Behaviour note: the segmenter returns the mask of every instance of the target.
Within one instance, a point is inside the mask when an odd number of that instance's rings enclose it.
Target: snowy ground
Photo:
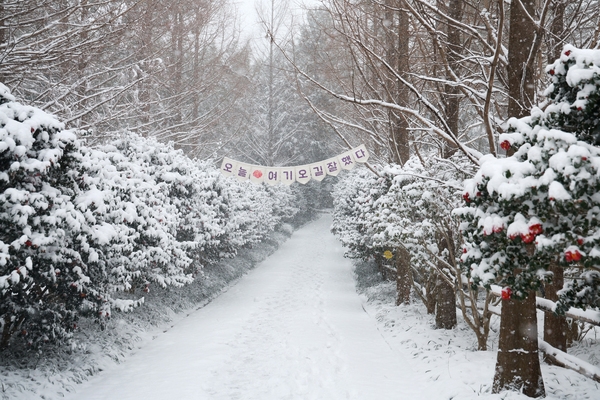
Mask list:
[[[489,394],[495,359],[495,351],[474,352],[474,335],[462,324],[450,331],[432,329],[433,320],[419,303],[404,307],[393,307],[393,286],[387,283],[374,283],[359,288],[361,295],[356,292],[352,263],[343,257],[343,250],[329,232],[330,216],[326,216],[299,230],[271,256],[224,293],[205,307],[194,312],[148,343],[122,363],[109,366],[85,383],[75,386],[67,399],[261,399],[416,399],[527,399],[518,393]],[[542,366],[550,399],[599,399],[600,389],[597,384],[576,373],[555,367]]]

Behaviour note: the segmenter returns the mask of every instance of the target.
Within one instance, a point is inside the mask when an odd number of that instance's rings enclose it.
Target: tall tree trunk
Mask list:
[[[140,37],[141,44],[140,56],[140,60],[147,60],[152,52],[153,31],[154,33],[153,24],[153,10],[150,4],[146,4],[146,8],[142,11],[143,15],[142,20],[144,28],[141,32]],[[151,96],[150,83],[146,80],[142,80],[139,84],[139,89],[140,115],[139,120],[141,125],[145,125],[150,122],[151,110],[150,104],[151,100]],[[140,73],[144,76],[150,73],[142,66],[140,66]],[[137,132],[143,135],[148,132],[148,128],[144,128]]]
[[[564,14],[567,2],[567,0],[554,0],[552,6],[553,16],[548,35],[547,46],[548,48],[547,61],[550,64],[560,57],[561,52],[564,41],[563,35],[564,29]]]
[[[455,285],[451,284],[438,273],[437,275],[436,292],[436,327],[439,329],[453,329],[457,323],[456,298]],[[439,255],[443,254],[448,248],[448,241],[443,237],[439,242]],[[441,271],[446,267],[439,261],[438,263],[438,267]],[[455,252],[449,252],[452,254]]]
[[[527,14],[534,17],[535,13],[536,0],[519,0],[511,2],[510,13],[509,50],[508,59],[508,81],[509,87],[508,116],[518,118],[523,117],[528,115],[534,102],[535,90],[533,64],[529,63],[530,57],[535,58],[535,56],[530,54],[533,44],[535,33],[535,26],[529,18]]]
[[[443,277],[438,274],[436,285],[436,327],[443,329],[451,329],[455,327],[457,323],[456,308],[456,295],[455,286],[451,284]],[[460,102],[459,91],[457,87],[453,85],[446,84],[444,87],[444,102],[446,119],[448,126],[454,135],[458,138],[459,124],[459,108]],[[446,28],[447,32],[447,40],[446,52],[449,71],[446,76],[449,81],[454,81],[451,72],[457,73],[461,43],[461,39],[460,30],[449,21]],[[449,17],[456,21],[461,21],[463,13],[463,0],[449,0],[449,2],[444,1],[442,5],[448,7],[445,7]],[[457,149],[454,143],[447,142],[443,144],[442,156],[445,158],[451,157]],[[448,242],[445,237],[441,237],[438,241],[440,252],[439,256],[453,244]],[[438,263],[438,269],[444,269],[444,264]],[[448,237],[452,236],[450,231]],[[449,253],[454,254],[454,250]]]
[[[391,23],[389,28],[386,31],[387,61],[390,66],[396,70],[397,74],[406,79],[409,71],[409,36],[410,32],[409,27],[409,17],[408,13],[404,8],[404,0],[387,0],[386,5],[386,19]],[[402,165],[407,162],[410,156],[409,145],[409,137],[408,122],[403,114],[393,111],[389,111],[391,131],[390,137],[392,157],[393,162],[397,163]],[[409,91],[404,84],[394,78],[391,91],[392,102],[404,107],[408,106]]]
[[[506,300],[503,302],[499,340],[499,348],[493,386],[493,393],[498,393],[504,390],[518,390],[522,389],[524,394],[531,397],[540,397],[545,395],[544,383],[542,378],[538,350],[537,325],[535,297],[535,293],[531,292],[525,301]],[[536,0],[520,0],[511,2],[510,13],[510,22],[508,67],[509,93],[508,116],[518,118],[527,115],[533,104],[535,92],[533,66],[528,60],[536,55],[531,55],[535,33],[535,26],[528,16],[535,17],[535,10]]]
[[[567,333],[568,325],[566,320],[563,316],[559,316],[548,312],[544,316],[544,340],[552,346],[565,352],[567,351]],[[549,269],[553,274],[553,278],[552,283],[545,285],[545,298],[554,301],[558,301],[558,296],[557,292],[563,288],[564,280],[564,269],[556,263],[552,263]],[[553,362],[549,359],[545,359],[546,362]]]
[[[530,397],[543,397],[545,392],[539,360],[537,336],[536,303],[536,294],[532,291],[525,300],[519,301],[511,299],[503,300],[498,355],[492,393],[498,393],[505,390],[523,391],[521,392]]]
[[[424,283],[425,287],[425,302],[427,314],[433,315],[436,311],[437,293],[437,274],[428,274],[428,275]]]
[[[445,112],[448,126],[454,135],[458,138],[459,130],[459,113],[460,99],[458,87],[453,85],[445,85],[444,92],[444,98]],[[448,62],[448,68],[456,73],[459,66],[459,62],[461,46],[461,40],[460,29],[449,23],[447,29],[447,33],[448,41],[446,51]],[[450,0],[447,8],[449,17],[456,21],[461,21],[463,14],[463,0]],[[447,158],[451,157],[457,150],[455,143],[445,141],[442,157]],[[448,73],[447,80],[454,81],[452,75]]]
[[[410,304],[410,293],[412,285],[412,274],[410,264],[410,253],[402,246],[396,250],[397,290],[397,294],[396,305],[406,304]]]
[[[4,0],[0,0],[0,57],[4,59],[4,52],[8,51],[7,47],[8,45],[7,40],[9,36],[7,30],[6,32],[5,20],[7,17],[5,11],[4,4]],[[5,78],[4,73],[0,69],[0,82],[5,83]]]

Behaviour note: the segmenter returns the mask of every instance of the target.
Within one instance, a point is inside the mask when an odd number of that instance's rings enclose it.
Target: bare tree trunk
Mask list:
[[[405,79],[409,71],[409,19],[408,12],[403,9],[405,0],[388,0],[386,4],[388,7],[386,10],[386,19],[391,23],[390,28],[386,30],[386,34],[387,58],[388,64],[395,68],[397,73]],[[408,123],[404,115],[400,114],[396,111],[390,110],[389,115],[391,128],[392,156],[392,161],[402,165],[407,162],[410,156]],[[409,91],[402,83],[394,79],[392,93],[393,98],[392,101],[401,106],[408,106]],[[391,11],[394,9],[399,9],[399,11]]]
[[[453,85],[445,85],[444,92],[444,96],[445,112],[448,126],[456,138],[459,137],[459,112],[460,100],[458,87]],[[448,43],[447,44],[447,51],[448,65],[451,70],[456,72],[459,65],[459,61],[461,49],[461,40],[460,29],[454,25],[449,23],[447,30]],[[448,15],[454,20],[461,21],[463,13],[463,0],[450,0],[448,6]],[[444,142],[442,158],[449,158],[455,153],[457,149],[455,144],[450,142]],[[450,73],[447,80],[454,80]]]
[[[6,32],[5,19],[8,17],[5,15],[4,0],[0,0],[0,59],[4,58],[3,52],[8,51],[7,46],[8,32]],[[4,83],[5,77],[0,69],[0,83]]]
[[[194,47],[193,70],[192,74],[193,78],[193,87],[194,91],[192,111],[192,119],[196,125],[197,124],[196,120],[198,119],[199,115],[199,95],[195,92],[199,90],[200,81],[199,76],[200,62],[199,64],[200,42],[200,32],[199,23],[198,21],[194,29]],[[199,17],[197,13],[197,20]]]
[[[425,298],[425,302],[427,314],[435,314],[436,309],[437,297],[437,275],[432,273],[433,274],[428,274],[427,279],[425,283],[425,291],[426,289]]]
[[[148,4],[143,12],[143,19],[142,19],[145,29],[142,30],[141,37],[141,44],[140,59],[146,59],[152,52],[151,45],[152,47],[153,23],[153,12],[152,7]],[[151,110],[150,105],[151,96],[150,93],[149,83],[143,80],[139,84],[139,98],[141,105],[140,125],[145,125],[149,123]],[[149,73],[140,66],[140,70],[142,74]],[[148,130],[147,129],[143,129],[138,133],[143,134]]]
[[[441,329],[452,329],[457,325],[456,301],[455,288],[442,277],[438,273],[437,280],[437,285],[436,290],[437,294],[436,315],[436,328]]]
[[[564,40],[562,36],[564,31],[564,14],[567,2],[566,0],[555,0],[552,5],[553,17],[550,27],[547,43],[548,50],[547,57],[547,61],[549,64],[554,62],[560,56]]]
[[[436,274],[437,279],[436,288],[436,327],[439,329],[453,329],[457,323],[456,298],[455,285],[448,282],[440,273]],[[439,248],[440,256],[446,250],[448,249],[448,241],[443,237],[439,242]],[[441,271],[445,268],[444,264],[438,261],[438,267]],[[449,252],[452,254],[455,252]]]
[[[437,302],[436,319],[436,327],[443,329],[451,329],[455,327],[457,323],[456,310],[456,295],[455,286],[451,284],[443,277],[437,274],[436,293]],[[446,118],[448,126],[454,135],[458,138],[459,128],[459,108],[460,102],[459,91],[456,86],[446,84],[444,88],[444,102]],[[447,75],[448,80],[453,81],[451,71],[456,72],[459,65],[459,58],[461,42],[460,30],[453,23],[448,22],[447,27],[447,35],[448,39],[446,50],[449,71]],[[456,21],[462,21],[462,12],[463,0],[450,0],[447,9],[449,17]],[[455,145],[446,141],[443,145],[442,157],[447,158],[451,157],[457,149]],[[440,237],[439,244],[440,255],[453,244],[444,237]],[[438,262],[438,269],[444,270],[444,265]],[[450,231],[446,238],[452,238]],[[454,250],[449,253],[454,254]]]
[[[546,312],[544,315],[544,340],[552,346],[562,351],[567,352],[567,335],[568,325],[566,319],[562,316],[555,315],[554,313]],[[554,301],[558,301],[558,296],[557,292],[563,288],[564,280],[564,272],[563,268],[555,263],[551,263],[549,270],[553,273],[553,278],[552,283],[545,285],[545,298]],[[551,359],[545,357],[545,362],[553,363]]]
[[[534,103],[535,89],[533,65],[528,62],[533,45],[535,33],[535,24],[529,19],[528,14],[534,18],[535,12],[536,0],[519,0],[511,2],[510,13],[509,47],[508,64],[508,75],[509,91],[508,113],[509,117],[514,117],[519,118],[528,115],[531,108]]]
[[[502,310],[498,354],[492,392],[497,393],[506,390],[522,391],[522,393],[530,397],[545,397],[545,392],[539,360],[537,332],[536,309],[536,294],[532,291],[525,300],[521,301],[510,299],[503,301]]]
[[[410,293],[412,285],[412,274],[410,264],[410,253],[402,246],[396,250],[397,288],[397,296],[396,305],[406,304],[410,304]]]

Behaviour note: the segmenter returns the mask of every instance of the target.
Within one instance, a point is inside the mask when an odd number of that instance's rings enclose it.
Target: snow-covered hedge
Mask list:
[[[462,182],[468,175],[468,171],[472,169],[468,162],[459,156],[447,160],[431,157],[428,167],[423,166],[419,158],[413,157],[404,166],[390,165],[383,167],[379,177],[364,169],[348,174],[340,180],[334,191],[334,223],[331,229],[348,249],[346,257],[366,259],[381,255],[386,250],[394,251],[398,246],[405,246],[418,259],[431,260],[431,252],[437,254],[437,242],[436,233],[442,220],[450,218],[454,206],[459,204]]]
[[[452,280],[456,280],[456,271],[446,267],[457,265],[459,255],[456,250],[461,244],[456,220],[451,216],[453,208],[460,204],[462,183],[473,166],[459,154],[450,159],[441,159],[431,155],[428,166],[424,166],[420,158],[414,156],[404,166],[392,165],[385,166],[378,177],[365,170],[345,176],[336,187],[334,194],[335,205],[333,231],[347,248],[346,257],[365,259],[373,258],[378,264],[389,264],[381,269],[382,273],[393,275],[394,266],[389,265],[399,257],[410,255],[410,264],[418,291],[432,313],[435,306],[435,290],[438,273],[443,272]]]
[[[288,187],[269,188],[242,183],[221,176],[210,163],[193,161],[171,146],[130,134],[107,145],[88,147],[61,123],[41,110],[17,103],[5,86],[0,85],[0,330],[0,350],[18,343],[20,337],[27,346],[38,347],[43,343],[68,339],[77,327],[77,319],[87,314],[101,321],[115,310],[128,311],[144,302],[144,293],[152,290],[152,285],[179,287],[202,277],[202,267],[235,255],[239,249],[261,241],[282,224],[291,220],[297,212],[295,197]]]

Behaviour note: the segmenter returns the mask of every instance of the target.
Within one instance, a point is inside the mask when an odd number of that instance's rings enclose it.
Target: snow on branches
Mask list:
[[[557,263],[564,268],[567,281],[563,290],[559,292],[558,313],[572,306],[583,308],[599,306],[600,278],[598,267],[600,260],[600,149],[594,146],[600,143],[600,50],[579,50],[571,46],[565,46],[561,58],[545,70],[552,76],[552,83],[546,92],[551,101],[545,109],[534,108],[529,117],[508,120],[508,133],[500,135],[501,147],[514,150],[514,155],[499,159],[489,155],[482,158],[480,168],[473,179],[467,180],[463,197],[466,204],[455,211],[463,220],[461,227],[465,243],[464,253],[462,257],[463,268],[475,284],[480,283],[487,287],[494,283],[511,289],[511,296],[520,299],[552,277],[549,268],[550,263]]]
[[[152,285],[179,287],[192,281],[205,266],[235,255],[238,249],[264,239],[278,226],[292,218],[298,210],[294,205],[295,199],[289,189],[249,185],[225,178],[210,163],[193,161],[171,145],[130,134],[103,146],[88,147],[54,117],[38,109],[18,104],[5,86],[0,84],[0,246],[0,349],[5,349],[19,336],[30,347],[70,338],[80,316],[90,314],[101,321],[115,310],[128,311],[142,304]]]

